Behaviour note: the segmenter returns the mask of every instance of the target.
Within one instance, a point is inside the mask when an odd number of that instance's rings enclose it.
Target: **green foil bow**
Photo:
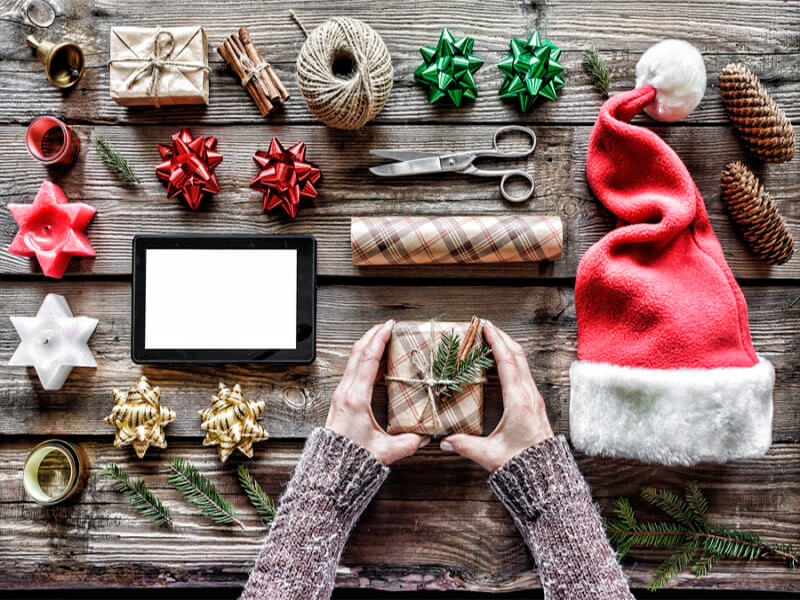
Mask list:
[[[517,97],[522,111],[526,111],[540,95],[554,102],[557,98],[557,90],[563,88],[565,83],[562,77],[563,67],[558,61],[562,51],[549,40],[541,42],[538,34],[535,30],[527,40],[512,38],[509,45],[512,54],[498,64],[498,67],[506,76],[498,92],[503,99]]]
[[[456,107],[460,106],[464,98],[475,99],[477,95],[477,90],[473,75],[483,64],[483,60],[471,54],[475,40],[466,36],[456,40],[446,27],[442,31],[437,47],[421,47],[420,51],[424,61],[414,72],[415,79],[428,87],[428,101],[432,104],[445,97],[449,98]]]

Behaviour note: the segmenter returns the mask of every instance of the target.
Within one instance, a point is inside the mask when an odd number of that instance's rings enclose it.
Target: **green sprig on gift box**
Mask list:
[[[420,51],[424,62],[414,72],[415,80],[428,87],[428,101],[432,104],[447,98],[458,108],[465,99],[476,99],[477,89],[473,75],[483,64],[483,60],[472,54],[474,39],[466,36],[456,40],[446,27],[441,33],[437,47],[421,47]]]
[[[549,40],[541,41],[538,32],[534,31],[527,40],[512,38],[509,44],[512,54],[499,63],[498,68],[506,76],[498,92],[502,98],[518,98],[521,110],[525,111],[532,106],[540,96],[553,101],[557,100],[557,91],[564,87],[563,67],[558,61],[562,51]]]

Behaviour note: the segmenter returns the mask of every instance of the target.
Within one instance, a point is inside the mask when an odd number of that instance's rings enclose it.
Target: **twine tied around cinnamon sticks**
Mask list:
[[[151,56],[144,58],[127,58],[113,59],[108,61],[109,66],[120,63],[126,63],[141,64],[139,68],[133,71],[124,83],[126,89],[130,89],[139,78],[150,73],[150,83],[146,94],[153,99],[156,107],[160,107],[160,81],[163,69],[168,68],[201,70],[210,74],[209,66],[199,61],[187,61],[169,60],[175,48],[175,40],[172,33],[157,27],[153,40],[153,48]],[[199,27],[196,32],[176,54],[177,57],[187,47],[200,31]],[[124,45],[130,49],[128,45],[119,35],[113,32]]]
[[[458,382],[453,380],[436,378],[433,373],[434,357],[436,350],[436,342],[435,319],[430,319],[429,351],[427,355],[418,348],[411,350],[410,355],[411,362],[420,373],[420,377],[408,377],[386,376],[384,380],[408,384],[422,384],[425,388],[432,411],[432,417],[435,431],[443,428],[439,414],[440,410],[437,401],[440,395],[438,389],[442,386],[447,386]],[[461,361],[465,359],[472,347],[482,327],[482,321],[478,317],[473,316],[458,349],[457,360]],[[472,384],[481,384],[487,382],[484,377],[473,380]]]
[[[253,43],[249,32],[246,27],[241,27],[238,32],[231,35],[216,49],[219,54],[239,79],[254,101],[262,116],[268,115],[289,98],[289,93],[270,65],[263,57]]]

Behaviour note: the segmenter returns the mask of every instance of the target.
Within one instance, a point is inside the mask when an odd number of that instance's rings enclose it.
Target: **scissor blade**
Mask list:
[[[370,168],[370,172],[376,175],[389,177],[431,173],[442,171],[440,160],[438,156],[431,156],[433,157],[422,158],[400,162],[381,165]]]
[[[426,152],[414,151],[383,149],[379,149],[375,150],[371,150],[370,154],[384,158],[400,161],[412,160],[434,156],[438,156],[438,154]]]

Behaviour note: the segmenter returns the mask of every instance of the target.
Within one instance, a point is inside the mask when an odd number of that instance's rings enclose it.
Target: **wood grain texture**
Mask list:
[[[312,233],[318,238],[318,272],[323,276],[410,277],[574,277],[579,260],[587,248],[614,227],[614,220],[592,195],[585,178],[585,159],[591,127],[537,127],[538,147],[527,163],[504,163],[499,166],[522,164],[537,178],[535,199],[517,208],[500,199],[497,179],[470,177],[458,174],[389,179],[372,176],[367,167],[385,162],[369,155],[370,148],[398,147],[442,152],[458,148],[481,148],[489,146],[495,127],[475,126],[442,126],[375,126],[357,133],[337,131],[319,126],[275,126],[256,135],[249,126],[193,128],[194,135],[217,135],[224,160],[216,171],[222,186],[221,193],[206,198],[198,211],[191,211],[183,200],[166,198],[166,188],[153,174],[159,159],[157,143],[168,143],[175,127],[76,127],[83,141],[82,157],[72,170],[48,173],[72,201],[86,201],[99,211],[86,231],[99,256],[95,259],[72,260],[66,276],[91,274],[128,275],[131,271],[131,241],[134,234],[216,233],[221,234]],[[352,266],[349,238],[350,216],[375,214],[390,215],[505,214],[513,213],[559,215],[565,227],[565,247],[562,261],[517,265],[461,265],[453,267],[383,267],[359,269]],[[778,268],[765,265],[748,250],[719,199],[719,178],[723,165],[735,159],[748,161],[740,142],[729,127],[658,127],[654,129],[679,153],[704,196],[713,225],[736,275],[743,278],[800,278],[800,261],[793,260]],[[261,195],[247,186],[258,171],[251,158],[256,149],[267,147],[272,134],[289,144],[302,139],[308,144],[307,157],[321,169],[320,195],[314,202],[304,201],[297,220],[275,213],[261,214]],[[0,247],[8,247],[18,228],[4,204],[31,203],[48,172],[27,156],[22,126],[0,126],[0,162],[15,173],[0,192]],[[780,165],[764,165],[754,169],[779,205],[796,240],[800,240],[800,204],[791,200],[800,196],[800,160]],[[98,137],[104,138],[124,154],[142,181],[140,185],[124,184],[110,174],[90,145]],[[0,274],[41,273],[35,261],[1,252]],[[521,140],[511,137],[505,141],[512,148]]]
[[[730,61],[742,61],[763,79],[792,120],[800,117],[800,74],[797,70],[800,5],[779,0],[764,2],[671,2],[668,10],[620,0],[610,2],[489,0],[480,2],[438,0],[397,3],[381,2],[226,2],[224,12],[214,0],[193,3],[192,16],[181,5],[164,0],[146,3],[84,2],[85,15],[57,22],[52,29],[55,35],[65,35],[82,44],[87,54],[87,73],[65,103],[63,93],[49,87],[30,50],[24,46],[25,29],[8,22],[0,24],[0,84],[9,91],[0,122],[26,122],[43,113],[61,114],[75,121],[147,123],[308,123],[314,120],[302,101],[295,79],[294,64],[304,37],[287,13],[291,7],[310,30],[334,15],[352,16],[366,21],[383,36],[392,57],[396,80],[388,104],[375,122],[543,122],[592,123],[603,98],[590,84],[581,67],[582,51],[590,41],[602,50],[612,72],[612,93],[633,87],[634,67],[643,50],[666,35],[689,40],[704,53],[711,83],[701,106],[688,120],[697,123],[728,123],[715,86],[718,73]],[[211,55],[210,107],[176,107],[157,111],[145,108],[128,109],[115,105],[108,94],[108,39],[111,26],[133,22],[149,27],[171,23],[204,25],[212,49],[245,22],[266,59],[271,61],[292,96],[283,109],[265,120],[214,51]],[[557,102],[542,102],[523,116],[513,102],[501,100],[496,93],[503,78],[495,65],[507,55],[510,36],[524,36],[535,27],[562,48],[567,84]],[[460,109],[428,105],[424,89],[413,81],[413,69],[420,64],[419,46],[435,45],[442,27],[450,27],[456,35],[469,35],[475,39],[475,53],[486,60],[475,76],[480,99]]]
[[[190,2],[115,0],[55,0],[58,19],[43,35],[76,40],[86,50],[87,74],[73,92],[52,89],[24,36],[36,31],[20,24],[21,0],[0,6],[0,351],[0,580],[0,588],[235,587],[243,584],[264,533],[234,478],[240,454],[221,466],[214,449],[202,447],[197,411],[207,405],[218,381],[242,383],[245,394],[268,402],[264,421],[274,438],[256,446],[251,469],[271,495],[281,494],[312,427],[322,424],[352,344],[371,324],[387,319],[468,318],[475,313],[493,320],[524,345],[556,431],[568,434],[569,364],[576,356],[576,327],[572,283],[580,256],[615,224],[590,193],[584,176],[588,138],[602,100],[581,68],[582,50],[595,43],[611,68],[612,94],[632,88],[636,61],[647,47],[666,36],[687,39],[703,52],[710,83],[700,107],[682,123],[667,125],[636,118],[662,135],[683,159],[703,193],[713,225],[736,276],[744,282],[754,343],[776,366],[774,446],[763,459],[683,469],[579,456],[579,465],[604,509],[619,495],[635,496],[642,485],[679,487],[694,478],[709,495],[715,519],[776,541],[797,542],[800,519],[800,307],[800,260],[772,269],[752,257],[719,203],[719,170],[732,159],[748,162],[777,201],[796,240],[800,240],[800,161],[764,166],[749,158],[727,119],[716,87],[717,74],[728,62],[741,62],[757,74],[793,122],[800,123],[800,3],[777,0],[676,0],[668,4],[625,0],[413,0],[409,2],[194,0]],[[313,365],[298,368],[137,366],[130,363],[130,242],[135,233],[314,233],[319,249],[318,359]],[[486,474],[474,465],[430,447],[398,465],[350,539],[338,576],[339,586],[395,590],[522,591],[541,586],[528,554],[504,510],[485,485]],[[349,218],[369,214],[508,214],[514,212],[560,215],[565,225],[564,260],[536,265],[353,269],[350,258]],[[308,111],[296,86],[294,62],[304,38],[287,14],[291,7],[310,29],[337,14],[363,19],[382,35],[392,56],[396,80],[386,108],[361,132],[340,132],[323,127]],[[148,26],[197,24],[206,27],[211,53],[210,107],[122,108],[109,99],[108,39],[111,26],[134,23]],[[454,176],[382,180],[368,174],[370,149],[392,147],[434,151],[486,147],[496,126],[513,122],[532,125],[540,138],[537,150],[524,166],[537,177],[537,194],[530,204],[515,208],[500,201],[496,181]],[[99,258],[73,260],[64,281],[44,280],[35,264],[5,252],[17,229],[5,205],[31,201],[45,177],[59,183],[72,200],[90,202],[99,212],[87,231]],[[32,370],[5,365],[18,342],[7,316],[34,313],[47,292],[64,293],[74,312],[101,319],[91,344],[99,369],[76,369],[61,392],[45,393]],[[250,157],[272,137],[308,143],[308,158],[323,170],[319,199],[302,207],[297,220],[261,213],[259,195],[247,187],[256,170]],[[196,135],[218,135],[224,159],[218,170],[223,190],[194,213],[167,195],[154,175],[158,146],[184,125]],[[526,114],[496,95],[502,78],[496,64],[507,55],[509,38],[537,30],[562,48],[567,84],[556,102],[541,102]],[[19,477],[26,453],[43,437],[56,435],[82,442],[94,467],[87,489],[75,504],[45,510],[25,497]],[[475,38],[476,53],[487,61],[477,74],[478,100],[459,109],[429,105],[413,76],[421,46],[434,44],[442,27]],[[143,373],[164,388],[163,401],[179,414],[167,430],[168,449],[151,449],[140,462],[130,448],[114,449],[112,429],[101,421],[111,408],[111,388],[133,383]],[[213,49],[242,24],[292,93],[285,107],[265,119]],[[168,486],[161,465],[175,454],[192,460],[219,485],[248,525],[246,532],[206,522]],[[671,584],[680,588],[800,592],[800,577],[777,562],[729,562],[700,579],[684,573]],[[66,171],[46,171],[25,153],[24,127],[42,113],[60,116],[75,124],[83,145],[78,164]],[[96,469],[112,459],[142,478],[169,504],[183,532],[160,531],[140,521],[121,497],[97,479]],[[143,184],[125,186],[109,174],[90,145],[104,136],[132,162]],[[664,552],[636,551],[624,565],[633,587],[643,588]],[[503,406],[495,373],[486,387],[486,429],[497,423]],[[374,406],[379,421],[385,421],[385,387],[378,386]]]
[[[467,322],[473,313],[493,321],[525,346],[537,382],[548,404],[550,418],[557,431],[568,432],[569,365],[576,357],[576,324],[572,287],[430,286],[321,286],[318,293],[317,318],[317,359],[312,365],[297,368],[232,365],[218,367],[175,365],[163,367],[133,365],[130,360],[130,284],[123,282],[93,282],[90,286],[77,281],[54,284],[37,282],[0,283],[0,404],[13,409],[0,411],[0,434],[97,435],[110,438],[112,429],[101,421],[112,408],[112,389],[134,383],[142,373],[162,389],[162,402],[177,412],[178,418],[167,427],[167,439],[202,438],[197,411],[209,403],[219,381],[241,384],[246,397],[268,402],[263,421],[274,438],[305,437],[312,428],[324,424],[329,399],[342,374],[351,345],[372,325],[393,318],[399,320],[425,320],[433,317]],[[43,392],[33,369],[10,367],[5,364],[19,342],[7,316],[33,314],[48,291],[65,295],[75,315],[95,316],[100,322],[89,344],[98,362],[98,369],[75,369],[60,392]],[[799,442],[798,398],[800,393],[800,309],[788,307],[796,294],[792,287],[746,288],[754,346],[774,364],[778,375],[775,393],[774,440]],[[498,382],[493,373],[486,391],[486,431],[499,420],[502,404]],[[385,422],[385,389],[380,385],[375,399],[376,415]]]
[[[75,504],[45,509],[27,500],[21,482],[21,466],[34,441],[22,440],[0,442],[0,521],[4,542],[0,547],[0,578],[6,588],[242,585],[265,532],[234,478],[239,456],[223,466],[195,444],[177,443],[140,461],[106,443],[83,442],[93,468],[86,489]],[[474,464],[431,448],[395,465],[389,479],[361,518],[347,546],[338,575],[338,585],[395,590],[452,590],[507,591],[540,587],[530,557],[507,514],[486,485],[486,472]],[[768,540],[795,542],[800,521],[800,458],[796,446],[778,445],[763,459],[690,469],[649,467],[630,461],[579,457],[578,464],[593,489],[594,498],[606,510],[619,495],[637,496],[639,486],[653,483],[678,490],[688,477],[696,479],[709,496],[714,521],[756,531]],[[245,524],[247,529],[216,525],[196,513],[169,485],[162,465],[173,455],[188,458],[218,486]],[[683,574],[672,585],[703,589],[798,590],[798,576],[775,561],[753,564],[726,560],[702,580]],[[168,505],[181,532],[155,528],[136,515],[125,500],[96,475],[105,461],[116,461],[145,482]],[[280,495],[298,458],[302,443],[269,441],[267,453],[250,462],[252,472],[270,495]],[[664,551],[634,551],[624,565],[632,586],[643,587],[659,561],[667,555]]]

